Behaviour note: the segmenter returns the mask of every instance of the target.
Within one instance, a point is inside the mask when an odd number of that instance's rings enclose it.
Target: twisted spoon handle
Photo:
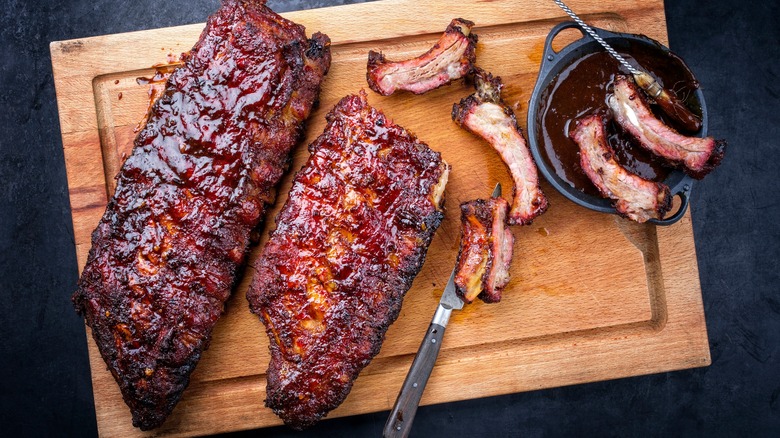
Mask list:
[[[631,65],[607,43],[588,25],[561,0],[552,0],[567,14],[587,33],[602,46],[606,49],[608,53],[620,62],[634,77],[638,85],[648,93],[659,105],[666,114],[677,121],[687,132],[697,132],[701,129],[702,125],[701,119],[690,111],[684,103],[672,93],[667,92],[661,86],[651,75],[635,68]]]
[[[565,12],[584,30],[601,45],[616,59],[634,75],[641,73],[630,64],[607,43],[588,25],[575,13],[570,8],[564,4],[562,0],[552,0]]]

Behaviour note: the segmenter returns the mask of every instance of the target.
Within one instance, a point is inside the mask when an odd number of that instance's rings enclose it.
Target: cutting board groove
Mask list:
[[[707,365],[710,361],[690,216],[670,227],[658,228],[588,211],[570,203],[543,183],[552,207],[531,226],[513,228],[516,239],[511,281],[500,304],[475,303],[453,316],[439,360],[422,402],[429,404]],[[381,49],[391,60],[409,57],[427,51],[453,17],[463,17],[477,22],[479,65],[505,79],[504,99],[516,109],[518,121],[524,119],[548,30],[565,17],[551,2],[519,1],[463,2],[392,0],[283,14],[307,27],[308,32],[323,31],[332,38],[333,64],[322,91],[321,104],[310,117],[305,139],[295,150],[291,170],[281,181],[277,203],[267,217],[264,237],[249,259],[256,258],[291,185],[292,177],[309,155],[305,147],[323,131],[325,113],[344,95],[365,89],[365,66],[368,49]],[[150,85],[139,85],[137,78],[154,76],[154,66],[192,47],[204,25],[192,25],[52,43],[51,50],[68,178],[79,267],[84,267],[93,231],[114,188],[114,176],[132,147],[137,127],[148,109]],[[441,153],[453,168],[446,193],[447,214],[429,249],[427,260],[404,302],[400,317],[388,332],[381,352],[359,377],[348,399],[329,416],[342,416],[390,409],[453,266],[459,244],[459,202],[488,195],[496,181],[510,187],[509,174],[491,147],[454,125],[449,115],[452,104],[473,91],[459,82],[421,96],[400,94],[384,98],[369,91],[368,101]],[[155,435],[186,436],[278,425],[281,421],[263,404],[269,341],[259,320],[248,311],[245,295],[253,270],[248,267],[215,330],[211,347],[205,352],[179,405],[161,429],[144,434],[132,427],[129,413],[90,336],[89,345],[97,419],[101,436]],[[646,34],[665,43],[663,1],[594,1],[572,0],[570,5],[597,27]],[[576,37],[574,32],[560,37],[562,45]]]

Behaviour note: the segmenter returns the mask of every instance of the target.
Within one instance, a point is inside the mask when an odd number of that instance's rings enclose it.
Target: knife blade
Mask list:
[[[464,304],[460,297],[458,297],[454,281],[457,270],[457,262],[450,276],[431,322],[411,366],[383,430],[383,437],[388,438],[407,437],[409,433],[423,393],[439,353],[445,330],[453,310],[461,310]],[[502,190],[499,182],[492,193],[492,197],[500,197]]]

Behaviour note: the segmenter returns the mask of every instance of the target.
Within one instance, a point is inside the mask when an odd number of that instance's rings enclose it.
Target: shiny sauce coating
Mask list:
[[[398,316],[403,298],[422,265],[429,244],[443,217],[436,189],[446,181],[447,166],[436,152],[366,103],[365,96],[352,95],[342,99],[330,113],[325,131],[310,147],[311,154],[305,166],[297,173],[287,201],[276,219],[277,225],[256,264],[256,273],[247,296],[251,310],[264,321],[271,343],[271,362],[269,366],[266,403],[293,428],[307,428],[344,400],[358,374],[378,352],[387,329]]]
[[[132,412],[134,425],[146,430],[159,426],[179,400],[219,318],[247,252],[251,231],[260,224],[275,187],[287,165],[290,151],[302,133],[302,122],[308,115],[330,64],[329,39],[319,34],[309,41],[302,27],[275,14],[260,1],[227,1],[211,18],[195,47],[185,56],[183,65],[172,73],[118,175],[116,189],[92,238],[92,247],[73,302],[90,327],[102,355]]]
[[[606,99],[611,92],[613,81],[617,74],[631,74],[604,50],[586,55],[564,68],[550,83],[541,95],[543,105],[537,125],[542,157],[551,164],[558,176],[573,187],[589,195],[600,196],[598,190],[581,169],[578,145],[568,137],[577,119],[592,114],[608,114]],[[649,45],[630,42],[627,50],[617,50],[632,65],[640,65],[654,77],[665,88],[674,92],[697,116],[702,113],[694,92],[699,87],[693,75],[682,60],[674,54]],[[622,130],[614,121],[610,120],[607,126],[607,134],[610,145],[616,153],[618,162],[632,172],[646,179],[661,182],[672,172],[627,133]],[[655,115],[674,128],[679,129],[672,120],[667,119],[657,108],[653,108]]]

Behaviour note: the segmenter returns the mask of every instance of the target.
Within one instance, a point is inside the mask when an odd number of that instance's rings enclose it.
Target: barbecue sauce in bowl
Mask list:
[[[542,105],[537,120],[538,139],[542,146],[540,150],[542,157],[550,163],[559,177],[574,188],[586,194],[600,197],[598,190],[581,169],[578,145],[567,136],[578,119],[591,114],[609,115],[606,99],[611,92],[615,76],[619,74],[630,75],[630,73],[605,51],[599,50],[579,58],[566,67],[555,77],[541,94]],[[629,42],[626,50],[617,50],[633,66],[640,65],[654,77],[665,89],[674,91],[696,115],[701,116],[701,108],[695,94],[698,84],[692,73],[679,57],[656,46]],[[638,141],[620,128],[614,121],[610,120],[607,125],[608,140],[615,152],[617,160],[630,171],[644,178],[662,183],[672,171],[650,153],[640,146]],[[655,115],[674,128],[687,135],[696,134],[684,131],[652,104]]]

